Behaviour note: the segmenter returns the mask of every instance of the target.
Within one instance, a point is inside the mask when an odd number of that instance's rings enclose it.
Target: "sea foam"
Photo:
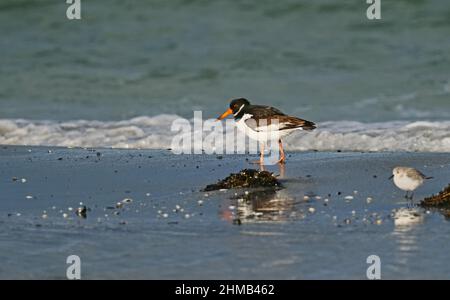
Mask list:
[[[53,121],[39,121],[19,119],[0,119],[0,144],[7,145],[28,145],[82,147],[100,147],[154,149],[163,149],[171,147],[172,139],[179,132],[171,132],[171,124],[180,117],[176,115],[159,115],[152,117],[143,116],[121,121],[90,121],[82,120],[61,122]],[[414,122],[398,121],[375,123],[365,123],[349,121],[318,122],[318,129],[311,132],[300,132],[292,134],[284,139],[286,150],[308,151],[312,150],[327,151],[408,151],[431,152],[450,152],[450,121],[441,121],[437,122],[419,121]]]

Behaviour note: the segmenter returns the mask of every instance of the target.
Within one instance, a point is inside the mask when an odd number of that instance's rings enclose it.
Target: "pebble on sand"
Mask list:
[[[76,215],[82,218],[86,218],[87,216],[87,210],[86,206],[82,206],[82,207],[77,208],[76,213]]]
[[[120,202],[125,203],[129,203],[133,202],[133,199],[129,198],[125,198]]]
[[[307,210],[311,213],[314,213],[315,212],[315,208],[311,207]]]

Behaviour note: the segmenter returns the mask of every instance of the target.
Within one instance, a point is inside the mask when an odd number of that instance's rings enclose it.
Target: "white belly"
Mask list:
[[[422,185],[423,181],[423,179],[419,179],[415,180],[410,178],[411,177],[403,176],[395,176],[394,178],[394,182],[397,187],[405,191],[413,191],[421,185]]]
[[[301,130],[301,128],[297,128],[282,130],[280,132],[278,125],[273,125],[258,127],[258,131],[254,130],[245,123],[246,119],[251,118],[251,115],[244,115],[239,121],[235,123],[238,130],[245,133],[249,137],[254,140],[262,142],[277,140],[297,130]]]

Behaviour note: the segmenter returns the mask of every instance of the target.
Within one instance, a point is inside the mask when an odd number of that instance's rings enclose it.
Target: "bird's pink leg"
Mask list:
[[[260,143],[260,165],[263,165],[264,163],[264,143]]]
[[[279,139],[279,144],[280,158],[278,162],[278,163],[283,164],[284,164],[286,159],[285,156],[281,139]]]

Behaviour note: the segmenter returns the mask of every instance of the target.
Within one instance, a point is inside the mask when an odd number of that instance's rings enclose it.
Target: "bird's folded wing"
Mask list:
[[[298,129],[311,130],[316,128],[314,123],[309,121],[285,115],[272,115],[266,118],[261,118],[259,115],[258,118],[254,117],[245,120],[246,125],[253,130],[258,131],[271,131],[293,129]]]

